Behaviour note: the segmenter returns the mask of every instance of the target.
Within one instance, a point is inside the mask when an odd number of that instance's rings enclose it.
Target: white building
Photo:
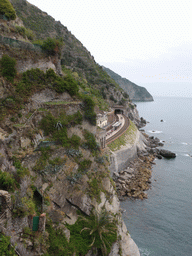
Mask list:
[[[97,117],[97,126],[99,126],[101,128],[107,125],[108,121],[107,115],[105,114],[98,114]]]

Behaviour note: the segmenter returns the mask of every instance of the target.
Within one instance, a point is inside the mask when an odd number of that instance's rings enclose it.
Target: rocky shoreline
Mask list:
[[[129,164],[127,168],[119,172],[113,172],[113,179],[115,183],[118,196],[120,200],[125,200],[127,197],[141,199],[141,200],[147,198],[146,191],[150,188],[151,184],[152,167],[155,163],[154,164],[154,159],[156,158],[160,159],[164,157],[167,158],[172,158],[176,157],[175,153],[157,147],[162,147],[164,144],[157,138],[151,137],[146,134],[142,131],[142,133],[146,139],[145,144],[147,148],[143,151],[138,150],[137,155],[139,156],[133,160],[129,162]]]

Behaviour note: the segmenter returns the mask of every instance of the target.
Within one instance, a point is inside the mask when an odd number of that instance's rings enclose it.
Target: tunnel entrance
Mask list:
[[[124,112],[122,109],[115,109],[115,115],[118,114],[122,114],[123,116]]]

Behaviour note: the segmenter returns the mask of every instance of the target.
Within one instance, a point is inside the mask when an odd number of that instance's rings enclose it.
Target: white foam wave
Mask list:
[[[149,133],[155,133],[159,134],[160,133],[164,133],[161,131],[155,130],[157,131],[153,130],[148,130]]]
[[[183,154],[183,156],[190,157],[192,157],[192,155],[188,154]]]
[[[139,250],[141,254],[141,256],[150,256],[151,254],[147,249],[143,248],[139,248]]]

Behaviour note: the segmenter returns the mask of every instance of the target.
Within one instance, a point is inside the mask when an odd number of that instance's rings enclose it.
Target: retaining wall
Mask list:
[[[119,150],[112,153],[112,154],[110,157],[110,163],[109,170],[111,171],[111,175],[114,172],[118,172],[127,168],[129,164],[129,162],[137,157],[137,151],[138,149],[143,150],[145,150],[145,142],[144,144],[145,139],[143,135],[137,130],[136,131],[136,137],[134,142],[132,145],[128,144],[127,145],[122,147],[123,148]]]

